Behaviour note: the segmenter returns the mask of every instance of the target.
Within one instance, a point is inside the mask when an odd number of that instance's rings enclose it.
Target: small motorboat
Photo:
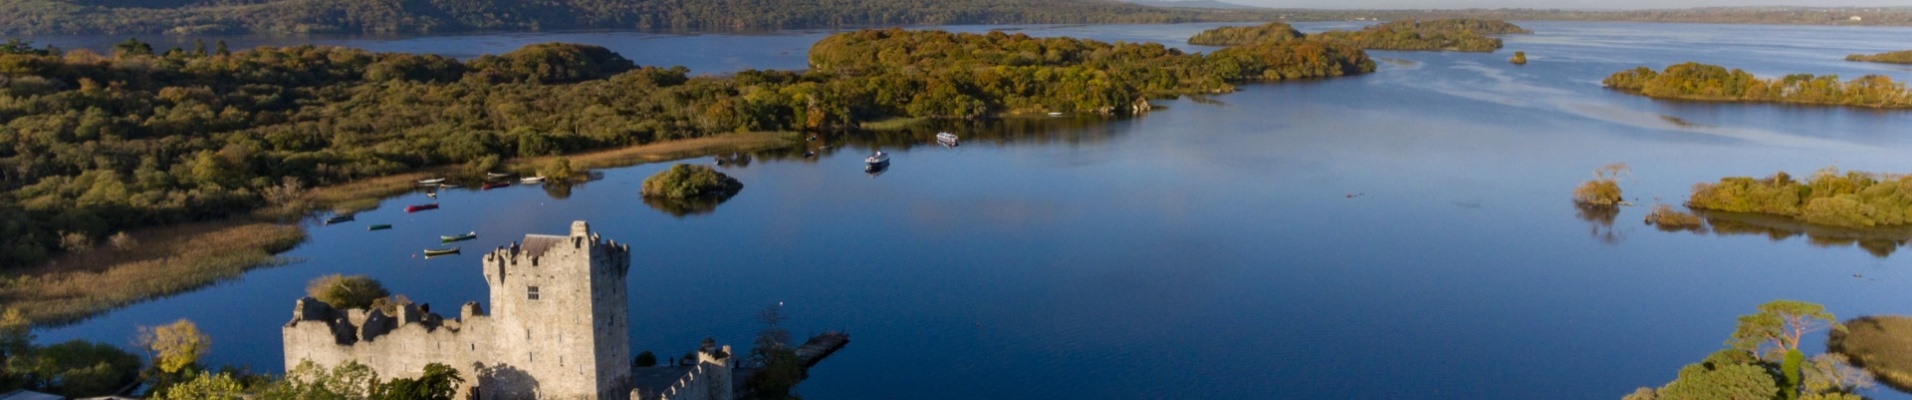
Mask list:
[[[437,197],[437,193],[435,192],[427,192],[426,194],[429,198],[436,199]]]
[[[418,184],[424,186],[430,186],[437,185],[441,184],[446,181],[446,178],[433,178],[429,179],[425,179],[417,181]]]
[[[411,213],[420,211],[431,210],[439,208],[438,203],[428,203],[426,204],[422,204],[409,206],[404,210],[408,213]]]
[[[883,164],[870,164],[866,165],[865,170],[866,173],[873,178],[882,174],[887,170],[889,164],[885,163]]]
[[[460,253],[460,247],[453,247],[445,249],[424,249],[424,255],[428,258],[447,255],[458,254]]]
[[[368,231],[388,230],[392,228],[392,225],[388,224],[376,224],[368,227]]]
[[[474,239],[478,236],[473,232],[468,232],[468,233],[456,235],[441,235],[441,242],[454,242]]]
[[[462,187],[462,185],[456,184],[451,184],[447,183],[449,184],[439,184],[438,187],[441,188],[458,188]]]
[[[324,221],[326,225],[328,225],[352,221],[356,218],[352,215],[341,215],[339,216],[335,216],[328,218]]]
[[[485,174],[488,179],[499,179],[508,177],[514,175],[510,173],[505,173],[489,172]]]
[[[885,166],[889,164],[890,160],[889,156],[885,153],[881,151],[876,151],[872,156],[867,157],[865,161],[868,166]]]
[[[1056,117],[1064,115],[1064,113],[1060,112],[1049,112],[1048,115],[1052,117]]]
[[[545,177],[539,176],[535,176],[531,177],[522,178],[520,181],[525,184],[535,184],[542,183],[545,179]]]
[[[491,182],[483,185],[481,190],[488,190],[505,187],[509,186],[509,183],[503,182]]]
[[[959,145],[959,137],[955,134],[947,132],[941,132],[936,135],[936,140],[941,144],[953,147]]]

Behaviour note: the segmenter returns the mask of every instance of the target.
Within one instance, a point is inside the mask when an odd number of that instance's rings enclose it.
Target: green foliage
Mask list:
[[[1779,394],[1780,390],[1772,376],[1766,369],[1756,365],[1746,364],[1735,364],[1712,366],[1701,364],[1691,364],[1681,369],[1678,378],[1656,391],[1658,400],[1752,400],[1775,399]]]
[[[1819,304],[1781,299],[1758,305],[1758,313],[1741,316],[1728,346],[1757,354],[1778,354],[1799,349],[1800,342],[1806,334],[1827,329],[1844,330],[1843,325],[1838,324],[1836,317]]]
[[[318,277],[309,282],[306,288],[307,295],[338,309],[357,309],[370,307],[377,300],[392,295],[379,282],[364,275],[344,276],[336,274]]]
[[[136,380],[142,364],[138,356],[108,344],[76,340],[36,349],[38,361],[32,374],[42,382],[35,389],[70,397],[86,397],[112,394]]]
[[[514,51],[495,56],[485,55],[472,60],[469,65],[476,73],[475,78],[495,82],[573,83],[589,80],[603,79],[634,69],[636,64],[605,48],[598,46],[562,43],[546,43],[529,45]]]
[[[1912,64],[1912,50],[1898,51],[1881,53],[1869,55],[1859,54],[1853,54],[1846,57],[1845,60],[1850,61],[1856,61],[1886,63],[1905,64]]]
[[[213,374],[209,372],[202,371],[193,375],[191,379],[169,386],[155,398],[162,400],[239,400],[245,398],[244,386],[230,374],[226,373]]]
[[[455,390],[464,380],[455,369],[440,363],[430,363],[425,366],[421,376],[415,379],[397,379],[383,385],[376,392],[374,397],[380,400],[451,400],[457,397]]]
[[[1765,102],[1832,105],[1875,108],[1912,108],[1912,92],[1885,75],[1869,75],[1843,82],[1835,75],[1816,76],[1809,74],[1792,74],[1779,79],[1761,79],[1739,69],[1728,70],[1719,66],[1688,62],[1668,66],[1662,73],[1643,67],[1614,73],[1602,82],[1607,87],[1641,94],[1649,97],[1714,101]]]
[[[1623,398],[1628,400],[1709,399],[1729,400],[1860,399],[1854,392],[1871,386],[1870,378],[1846,363],[1844,357],[1827,353],[1811,359],[1810,364],[1798,349],[1799,341],[1805,334],[1830,326],[1835,329],[1832,348],[1839,349],[1837,340],[1844,331],[1820,305],[1790,300],[1776,300],[1758,306],[1759,312],[1741,317],[1728,347],[1709,355],[1703,361],[1683,367],[1675,380],[1658,389],[1641,388]],[[1778,361],[1761,357],[1762,350],[1772,350],[1762,354],[1778,356]]]
[[[640,192],[641,196],[679,199],[708,196],[726,197],[735,194],[744,186],[741,182],[708,166],[685,164],[676,164],[645,179],[642,184]]]
[[[1286,24],[1277,22],[1255,27],[1223,27],[1202,31],[1189,39],[1189,44],[1223,46],[1283,41],[1306,40],[1335,43],[1366,50],[1425,50],[1490,52],[1503,46],[1501,39],[1485,36],[1491,34],[1523,34],[1532,32],[1513,24],[1498,20],[1454,19],[1423,20],[1406,19],[1369,26],[1357,31],[1329,31],[1306,36]]]
[[[542,156],[748,131],[837,130],[895,117],[984,118],[1004,113],[1061,111],[1112,115],[1146,111],[1146,97],[1234,90],[1228,82],[1328,77],[1373,71],[1373,61],[1357,48],[1321,43],[1281,43],[1240,46],[1208,56],[1187,54],[1156,44],[1113,43],[997,33],[967,34],[892,29],[848,32],[827,37],[814,46],[810,72],[743,71],[727,77],[690,77],[687,68],[634,67],[629,60],[595,46],[545,44],[462,63],[450,58],[312,46],[264,47],[218,56],[186,51],[146,56],[136,49],[111,59],[84,51],[65,54],[0,54],[0,69],[13,78],[0,91],[0,155],[0,235],[0,270],[38,263],[62,251],[79,251],[115,232],[149,226],[218,218],[268,207],[302,204],[284,182],[320,187],[441,165],[476,164],[509,155]],[[557,183],[573,175],[552,164],[544,175]]]
[[[1221,27],[1202,31],[1189,39],[1187,43],[1195,45],[1220,46],[1230,46],[1265,41],[1282,41],[1303,39],[1306,35],[1287,24],[1279,22],[1272,22],[1264,25],[1249,27]]]
[[[1497,20],[1463,19],[1447,19],[1429,20],[1405,19],[1370,26],[1357,31],[1332,31],[1309,35],[1309,39],[1350,44],[1358,48],[1372,50],[1397,50],[1490,52],[1502,47],[1502,39],[1486,36],[1492,34],[1524,34],[1532,32],[1513,24]]]
[[[1808,181],[1799,182],[1782,172],[1765,179],[1742,177],[1723,178],[1718,183],[1695,185],[1687,204],[1692,208],[1723,211],[1770,214],[1795,218],[1816,224],[1858,228],[1912,224],[1912,176],[1888,176],[1852,171],[1841,174],[1837,169],[1827,168],[1814,173]]]
[[[560,183],[568,181],[578,174],[572,167],[570,160],[567,158],[560,157],[551,160],[538,169],[539,175],[544,177],[548,180]]]
[[[303,360],[299,365],[288,371],[282,379],[266,385],[258,397],[265,400],[363,400],[370,399],[374,389],[380,385],[377,374],[364,365],[351,360],[327,370],[307,360]]]
[[[1780,368],[1784,380],[1780,389],[1783,399],[1792,400],[1797,398],[1802,387],[1801,368],[1805,361],[1805,356],[1798,349],[1790,349],[1785,352]]]

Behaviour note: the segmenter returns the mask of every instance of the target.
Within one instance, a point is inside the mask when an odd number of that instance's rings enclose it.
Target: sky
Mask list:
[[[1737,6],[1807,6],[1816,7],[1839,6],[1894,6],[1905,7],[1912,6],[1912,0],[1220,0],[1226,2],[1255,6],[1289,8],[1325,8],[1336,9],[1359,8],[1413,9],[1430,8],[1515,8],[1610,9],[1649,9]]]

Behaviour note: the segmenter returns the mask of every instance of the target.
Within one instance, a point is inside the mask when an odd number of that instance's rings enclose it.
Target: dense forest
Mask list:
[[[1500,39],[1486,36],[1492,34],[1523,34],[1532,32],[1510,23],[1494,20],[1456,19],[1424,20],[1408,19],[1369,26],[1357,31],[1329,31],[1306,36],[1287,24],[1278,22],[1252,27],[1223,27],[1202,31],[1189,39],[1189,44],[1225,46],[1268,41],[1280,41],[1302,39],[1341,43],[1368,50],[1433,50],[1491,52],[1503,46]]]
[[[81,50],[63,53],[14,42],[0,61],[0,169],[0,267],[28,266],[60,251],[86,251],[107,236],[131,228],[213,218],[290,202],[298,190],[439,165],[464,165],[474,171],[494,169],[502,158],[557,154],[743,131],[838,130],[889,117],[974,118],[1023,111],[1117,114],[1146,111],[1145,97],[1231,91],[1230,82],[1329,77],[1373,71],[1374,62],[1358,49],[1323,43],[1273,43],[1231,48],[1208,55],[1187,54],[1156,44],[1128,44],[1019,35],[867,30],[825,37],[811,52],[815,68],[808,72],[744,71],[726,77],[689,77],[687,69],[640,66],[599,46],[544,43],[464,62],[446,57],[308,46],[227,51],[222,44],[156,51],[148,44],[129,39],[108,56]]]
[[[1761,79],[1741,70],[1689,62],[1669,66],[1661,73],[1644,67],[1618,72],[1602,81],[1606,87],[1659,98],[1717,101],[1770,102],[1884,108],[1912,108],[1912,94],[1901,84],[1884,75],[1869,75],[1843,82],[1835,75],[1791,74],[1779,79]]]
[[[1859,54],[1853,54],[1846,57],[1846,61],[1874,62],[1883,63],[1906,64],[1912,64],[1912,50],[1888,52],[1869,55]]]
[[[1188,40],[1188,44],[1211,46],[1227,46],[1266,41],[1282,41],[1303,39],[1306,35],[1295,29],[1289,24],[1278,22],[1273,22],[1257,26],[1228,26],[1205,30],[1196,34]]]
[[[1696,185],[1686,205],[1696,209],[1767,214],[1794,218],[1815,224],[1860,228],[1912,224],[1912,176],[1883,175],[1852,171],[1841,173],[1832,167],[1815,172],[1805,181],[1798,181],[1782,171],[1767,178],[1735,177],[1725,178],[1716,183]]]
[[[1215,10],[1168,9],[1097,0],[529,0],[0,0],[0,34],[22,35],[77,34],[350,33],[415,33],[484,30],[622,29],[718,31],[943,24],[1078,23],[1154,23],[1268,19],[1267,15]]]

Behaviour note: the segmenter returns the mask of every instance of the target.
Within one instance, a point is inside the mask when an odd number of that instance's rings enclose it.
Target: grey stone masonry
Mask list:
[[[442,363],[454,367],[467,382],[460,391],[478,399],[626,399],[632,394],[626,283],[630,265],[629,246],[598,237],[584,221],[576,221],[568,235],[528,235],[520,242],[483,255],[483,276],[489,287],[492,308],[489,313],[474,301],[463,304],[456,319],[446,319],[411,304],[401,305],[394,316],[375,310],[339,310],[309,297],[296,301],[293,319],[282,328],[287,370],[306,360],[328,367],[352,360],[368,366],[385,379],[416,377],[427,363]]]

